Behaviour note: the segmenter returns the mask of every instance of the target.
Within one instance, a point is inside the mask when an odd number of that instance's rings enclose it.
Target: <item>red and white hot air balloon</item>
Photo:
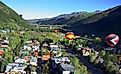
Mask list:
[[[107,36],[106,39],[107,44],[112,47],[116,45],[117,45],[118,41],[119,43],[119,39],[118,35],[114,34],[111,34]]]

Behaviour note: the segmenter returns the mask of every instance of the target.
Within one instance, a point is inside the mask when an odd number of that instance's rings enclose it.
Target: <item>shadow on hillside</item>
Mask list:
[[[71,25],[70,24],[69,30],[71,30],[78,34],[82,35],[87,34],[92,35],[90,34],[95,34],[95,35],[103,37],[101,36],[105,36],[111,33],[114,33],[118,35],[121,35],[120,31],[121,33],[121,21],[120,23],[121,19],[121,6],[118,7],[114,7],[116,8],[110,9],[105,11],[94,15],[90,17],[85,20],[80,21],[76,22]],[[106,14],[108,13],[108,14],[105,18],[104,15]],[[85,24],[81,23],[84,22],[87,24]],[[91,21],[91,23],[88,23],[89,22]]]

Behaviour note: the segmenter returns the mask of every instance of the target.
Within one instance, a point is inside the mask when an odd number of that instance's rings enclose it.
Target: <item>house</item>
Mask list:
[[[7,40],[2,40],[1,38],[0,43],[0,48],[8,48],[9,47],[8,44],[9,46],[9,41]]]
[[[0,32],[5,33],[15,32],[14,31],[14,30],[7,29],[5,30],[0,30]]]
[[[22,50],[18,53],[21,55],[25,56],[29,56],[31,53],[27,50]]]
[[[50,45],[50,48],[53,53],[57,53],[57,51],[61,51],[61,49],[59,49],[58,45]]]
[[[1,57],[4,53],[4,51],[0,50],[0,55]]]
[[[59,65],[59,70],[60,74],[74,74],[74,66],[70,64],[63,64],[63,63]]]
[[[35,45],[40,45],[39,41],[35,39],[31,39],[31,40],[26,41],[26,45],[32,46]]]
[[[68,57],[53,57],[55,58],[50,58],[55,61],[56,64],[63,63],[70,63],[70,61]]]
[[[30,50],[28,51],[32,50],[31,46],[25,45],[24,44],[23,50]]]
[[[33,43],[30,39],[29,41],[26,41],[26,45],[31,46],[33,45]]]
[[[26,32],[23,31],[20,31],[19,34],[22,35]]]
[[[119,69],[119,74],[121,74],[121,69]]]
[[[117,55],[118,60],[118,64],[121,64],[121,55]]]
[[[1,45],[0,43],[0,48],[8,48],[8,44],[4,43],[2,43]]]
[[[50,55],[42,55],[42,60],[45,61],[49,60],[50,59]]]
[[[40,45],[39,41],[35,39],[31,39],[32,43],[35,45]]]
[[[27,56],[23,56],[25,57],[22,59],[26,60],[24,61],[27,62],[31,59]]]
[[[25,46],[24,44],[23,50],[30,50],[28,51],[33,50],[31,51],[39,50],[40,43],[36,40],[32,40],[34,39],[26,41]]]
[[[31,65],[36,66],[37,66],[37,58],[35,57],[31,57],[30,62]]]
[[[38,46],[33,45],[35,46],[32,46],[33,51],[38,50],[39,50],[40,46],[39,48],[39,44]]]
[[[58,33],[59,31],[60,30],[54,29],[53,32]]]
[[[89,56],[91,53],[91,49],[89,48],[83,48],[82,51],[83,56]]]
[[[10,70],[10,74],[26,74],[25,69],[24,63],[15,63],[18,65],[12,66],[14,67]]]
[[[6,73],[10,73],[10,72],[14,67],[15,66],[19,64],[13,63],[8,63],[8,65],[6,67],[5,73],[8,74]]]
[[[27,62],[23,59],[19,58],[15,60],[15,63],[23,63]]]
[[[37,57],[38,55],[38,51],[36,50],[35,49],[33,56]]]
[[[6,30],[0,30],[0,32],[4,33],[8,33],[7,32]]]
[[[3,42],[9,44],[9,41],[7,40],[3,40]]]
[[[0,47],[0,57],[2,57],[3,56],[5,51],[8,51],[8,48],[6,48]]]
[[[70,59],[67,57],[61,57],[62,61],[66,63],[70,63]]]
[[[49,45],[46,43],[41,44],[44,46],[42,47],[47,47]]]
[[[62,62],[61,58],[56,57],[54,58],[50,58],[57,64],[62,63]]]
[[[58,45],[50,45],[51,51],[55,50],[59,50],[59,49]]]

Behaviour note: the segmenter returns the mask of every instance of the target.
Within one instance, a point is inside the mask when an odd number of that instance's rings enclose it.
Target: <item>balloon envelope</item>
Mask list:
[[[74,37],[74,33],[72,32],[67,32],[65,36],[65,38],[68,38],[66,39],[72,40]]]
[[[119,39],[118,35],[114,34],[111,34],[107,36],[106,39],[107,44],[112,47],[116,45],[117,45],[118,41],[119,43]]]

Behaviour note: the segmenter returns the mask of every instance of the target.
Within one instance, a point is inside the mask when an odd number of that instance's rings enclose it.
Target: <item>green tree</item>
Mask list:
[[[92,64],[95,60],[97,56],[96,52],[92,52],[94,53],[90,53],[92,54],[88,57],[90,57],[90,62],[92,62]]]
[[[99,56],[103,58],[104,56],[105,58],[106,52],[105,50],[101,50],[100,52],[99,50]]]
[[[96,36],[93,40],[94,43],[97,44],[101,43],[102,42],[101,38],[97,37]]]

